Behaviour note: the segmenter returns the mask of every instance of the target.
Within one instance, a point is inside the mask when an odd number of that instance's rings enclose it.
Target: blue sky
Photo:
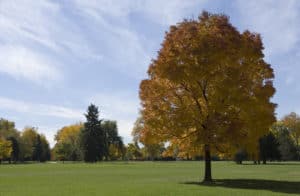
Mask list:
[[[140,81],[146,77],[146,72],[151,58],[155,58],[166,31],[170,25],[180,21],[184,18],[195,18],[204,10],[216,13],[223,13],[230,16],[230,21],[241,31],[248,30],[261,33],[265,47],[265,60],[271,64],[275,71],[275,86],[277,91],[273,101],[278,104],[277,113],[278,118],[292,111],[300,113],[300,86],[298,80],[300,76],[300,1],[294,0],[261,0],[253,1],[235,0],[229,1],[215,0],[72,0],[0,0],[0,117],[15,121],[17,128],[21,130],[26,126],[38,127],[39,131],[45,134],[52,146],[54,144],[53,137],[57,130],[63,126],[85,120],[83,115],[89,103],[94,103],[99,106],[101,118],[117,120],[120,134],[124,139],[126,143],[131,141],[130,133],[139,110],[138,90]]]

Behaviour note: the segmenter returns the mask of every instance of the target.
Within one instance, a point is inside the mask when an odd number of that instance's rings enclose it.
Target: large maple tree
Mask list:
[[[273,70],[270,65],[264,61],[263,46],[260,35],[246,31],[241,33],[229,22],[229,18],[225,15],[203,12],[197,20],[186,20],[171,27],[166,34],[157,58],[152,61],[148,71],[148,78],[142,81],[140,85],[140,95],[142,106],[142,113],[144,120],[144,127],[141,134],[142,141],[150,143],[166,142],[170,145],[176,145],[180,150],[204,152],[205,162],[205,174],[204,181],[211,181],[211,154],[214,150],[223,152],[242,147],[255,149],[259,138],[267,132],[269,127],[275,120],[274,112],[276,105],[269,100],[276,93],[272,82],[274,77]]]

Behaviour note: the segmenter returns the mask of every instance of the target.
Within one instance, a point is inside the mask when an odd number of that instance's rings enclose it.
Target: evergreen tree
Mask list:
[[[272,132],[271,132],[264,136],[259,139],[260,155],[261,158],[263,162],[263,164],[266,164],[266,161],[269,160],[280,160],[279,144],[277,140]]]
[[[42,149],[40,157],[40,162],[44,162],[50,160],[51,157],[50,148],[48,141],[47,141],[45,136],[43,135],[40,136],[41,144],[41,149]]]
[[[81,136],[81,144],[83,153],[84,161],[87,162],[95,162],[102,159],[105,152],[104,146],[104,135],[103,131],[101,127],[101,120],[97,119],[99,118],[98,106],[97,108],[96,106],[92,104],[88,107],[87,114],[85,114],[86,120],[84,124],[84,129],[82,129]]]
[[[36,138],[36,141],[33,148],[33,160],[37,161],[41,161],[42,156],[43,152],[43,150],[41,138],[39,134],[38,134]]]

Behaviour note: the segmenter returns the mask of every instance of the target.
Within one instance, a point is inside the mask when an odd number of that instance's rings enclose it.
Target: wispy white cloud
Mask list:
[[[47,80],[48,85],[59,78],[61,79],[65,75],[63,65],[66,66],[65,62],[74,58],[98,62],[102,60],[101,54],[97,54],[91,50],[79,25],[63,11],[62,4],[50,0],[38,1],[32,0],[22,1],[18,1],[4,0],[0,2],[0,67],[2,73],[6,73],[19,79],[28,79],[40,85],[43,79]]]
[[[30,80],[39,84],[46,85],[50,84],[48,82],[58,81],[62,80],[62,76],[60,71],[56,68],[58,64],[53,60],[46,57],[25,47],[21,46],[11,45],[0,45],[0,72],[5,73],[17,79],[24,79]]]
[[[51,26],[51,22],[45,13],[56,13],[59,9],[58,5],[45,1],[34,2],[28,1],[27,2],[21,1],[1,1],[0,4],[0,72],[5,73],[17,79],[26,79],[38,84],[50,86],[52,82],[56,82],[62,80],[62,74],[59,70],[57,62],[38,51],[38,48],[34,48],[31,43],[33,42],[53,50],[58,50],[59,48],[57,44],[52,40],[50,34],[45,27],[47,24]]]
[[[31,46],[34,43],[49,49],[57,53],[65,53],[69,52],[75,54],[80,54],[84,57],[86,53],[90,55],[92,52],[86,43],[85,36],[81,30],[80,26],[64,12],[61,3],[48,0],[38,1],[33,0],[21,1],[16,1],[4,0],[0,2],[0,25],[1,33],[0,31],[1,38],[6,42],[13,42],[21,43],[27,46]]]
[[[92,0],[88,1],[82,0],[76,0],[74,6],[78,13],[84,17],[88,17],[89,21],[94,21],[96,25],[94,30],[105,37],[100,44],[104,45],[114,55],[106,57],[110,63],[110,64],[120,71],[138,78],[143,78],[152,56],[152,42],[151,38],[147,38],[142,34],[132,28],[132,22],[131,18],[132,14],[138,14],[158,25],[164,25],[167,29],[170,24],[174,24],[181,21],[185,17],[192,17],[186,14],[192,9],[203,4],[207,0],[198,1],[194,0],[188,1],[175,0],[171,1],[163,1],[151,0],[147,1],[141,0]]]
[[[75,0],[75,4],[79,10],[81,10],[89,14],[94,16],[105,15],[109,15],[115,17],[126,17],[134,7],[134,5],[138,5],[136,0],[129,1],[131,0],[92,0],[88,1],[82,0]]]
[[[46,0],[47,1],[11,1],[5,0],[0,2],[0,16],[1,39],[11,42],[23,42],[29,39],[57,51],[59,47],[56,42],[53,42],[53,37],[49,29],[56,28],[58,27],[52,19],[53,16],[59,12],[59,5]]]
[[[199,8],[204,5],[208,0],[191,0],[187,1],[177,0],[168,1],[152,0],[91,0],[87,1],[83,0],[77,0],[75,1],[79,8],[90,14],[94,16],[107,16],[116,17],[120,20],[126,20],[126,17],[133,13],[137,13],[141,14],[145,16],[150,20],[158,24],[165,25],[169,25],[174,24],[178,22],[187,17],[191,17],[191,15],[188,15],[192,9],[194,9],[197,5]]]
[[[62,118],[71,119],[79,121],[84,119],[83,113],[84,113],[82,110],[69,108],[62,106],[50,105],[46,104],[42,104],[27,102],[22,101],[8,98],[4,97],[0,97],[0,109],[3,110],[7,110],[25,114],[25,115],[44,116],[49,116],[58,118]]]
[[[100,111],[105,115],[105,118],[111,118],[115,117],[116,118],[120,117],[125,118],[129,118],[138,114],[139,102],[138,98],[137,96],[128,94],[129,93],[109,92],[111,93],[98,94],[94,95],[86,101],[92,103],[94,103],[99,106]]]
[[[191,10],[195,9],[197,6],[199,10],[209,1],[205,0],[192,0],[184,1],[180,0],[164,1],[157,0],[151,1],[152,0],[148,1],[138,1],[140,2],[140,6],[139,6],[137,11],[142,12],[140,13],[145,13],[148,18],[153,21],[159,24],[163,25],[167,25],[167,26],[175,24],[180,21],[184,18],[198,17],[198,15],[191,15]],[[198,14],[200,13],[195,13]]]
[[[142,36],[130,28],[128,15],[130,12],[132,4],[127,1],[119,1],[119,2],[100,0],[101,1],[93,0],[89,1],[77,0],[74,6],[80,16],[93,23],[94,27],[90,29],[96,34],[101,34],[102,39],[97,43],[105,49],[106,56],[104,56],[105,60],[115,69],[127,75],[135,77],[139,77],[145,73],[145,68],[150,61],[150,56],[146,49],[146,47],[143,43]],[[133,68],[135,71],[131,72]]]
[[[238,0],[236,5],[239,11],[240,17],[241,15],[240,21],[244,27],[248,27],[251,31],[255,31],[261,33],[264,41],[266,50],[264,51],[269,55],[276,55],[288,52],[292,50],[296,47],[300,40],[300,25],[299,21],[300,13],[299,11],[300,7],[300,2],[296,0],[290,0],[276,1],[276,3],[271,0],[249,1]]]

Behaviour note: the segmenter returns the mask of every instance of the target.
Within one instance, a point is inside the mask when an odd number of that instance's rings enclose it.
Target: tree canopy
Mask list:
[[[186,20],[171,27],[166,34],[157,58],[152,61],[148,71],[149,77],[140,83],[140,95],[142,106],[142,114],[144,118],[144,127],[141,138],[147,143],[168,142],[172,145],[178,146],[180,150],[197,151],[204,150],[206,162],[205,181],[211,181],[210,156],[212,150],[227,152],[242,146],[249,149],[257,149],[257,140],[267,132],[269,127],[275,120],[274,112],[276,105],[269,100],[276,93],[272,82],[274,77],[273,70],[269,64],[264,61],[263,46],[260,35],[249,31],[241,33],[231,25],[227,16],[203,12],[197,20]]]

